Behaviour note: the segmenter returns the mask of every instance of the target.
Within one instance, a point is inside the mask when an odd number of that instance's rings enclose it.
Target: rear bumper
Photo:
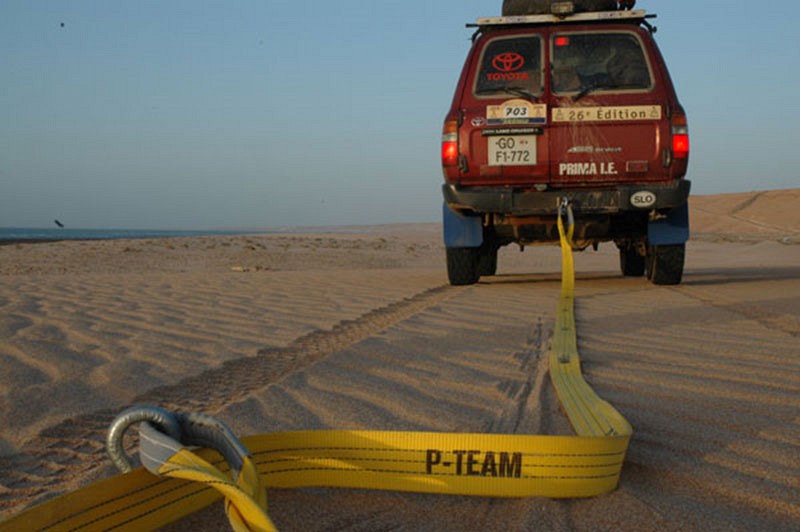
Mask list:
[[[576,189],[537,191],[508,188],[476,187],[465,187],[446,183],[442,188],[445,203],[450,207],[465,214],[474,213],[490,213],[521,216],[532,215],[556,215],[562,198],[568,198],[574,212],[579,213],[610,214],[634,211],[644,212],[654,209],[668,209],[681,206],[687,203],[691,185],[691,181],[682,179],[671,183],[622,185],[605,189]],[[654,195],[653,202],[647,201],[642,205],[634,205],[630,199],[635,196],[641,198],[640,192],[646,192]]]

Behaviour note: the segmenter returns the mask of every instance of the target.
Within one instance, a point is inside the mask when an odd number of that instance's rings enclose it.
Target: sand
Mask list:
[[[544,374],[558,288],[560,260],[558,248],[501,249],[498,275],[466,288],[447,286],[438,224],[408,224],[264,235],[0,245],[0,517],[9,516],[44,499],[114,473],[102,449],[107,424],[125,406],[145,402],[212,413],[243,435],[280,430],[327,428],[559,434],[570,430]],[[618,490],[604,496],[573,500],[476,498],[334,489],[269,490],[270,514],[282,530],[386,529],[417,530],[493,529],[604,530],[789,530],[800,524],[800,244],[800,190],[695,197],[684,284],[665,288],[619,275],[617,251],[611,243],[576,255],[578,339],[586,380],[625,415],[635,428]],[[169,528],[217,531],[227,525],[219,504]]]

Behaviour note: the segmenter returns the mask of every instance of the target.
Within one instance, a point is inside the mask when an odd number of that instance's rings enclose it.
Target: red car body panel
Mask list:
[[[458,138],[459,152],[466,164],[461,167],[446,167],[444,171],[446,182],[462,185],[503,186],[516,187],[543,183],[560,187],[583,187],[624,183],[666,182],[685,176],[686,161],[664,166],[665,150],[670,150],[670,117],[675,113],[683,113],[661,55],[652,37],[645,29],[629,24],[622,29],[619,24],[592,24],[555,28],[513,28],[490,31],[480,36],[467,57],[448,116],[459,121]],[[492,129],[487,123],[487,107],[520,98],[512,95],[496,94],[490,97],[474,95],[475,79],[480,70],[478,66],[487,44],[502,38],[524,35],[539,35],[543,44],[544,65],[550,65],[553,48],[551,37],[590,33],[627,33],[637,38],[642,45],[653,81],[651,89],[619,92],[597,91],[573,102],[573,94],[558,95],[554,92],[551,77],[543,73],[543,91],[536,102],[546,106],[546,123],[539,125],[541,130],[536,136],[537,164],[530,166],[503,165],[491,166],[488,159],[488,145],[484,131]],[[652,119],[625,120],[624,111],[637,107],[648,113],[652,109],[658,109],[658,115]],[[592,120],[583,115],[604,115],[605,121]],[[493,129],[520,129],[525,126],[505,125]]]

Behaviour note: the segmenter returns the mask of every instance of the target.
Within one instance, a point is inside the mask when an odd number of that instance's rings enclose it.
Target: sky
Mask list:
[[[471,41],[467,21],[500,14],[501,0],[376,1],[192,0],[83,1],[0,0],[0,227],[49,227],[55,218],[72,228],[209,229],[213,228],[344,225],[439,221],[442,177],[439,159],[442,122]],[[689,174],[695,194],[711,194],[800,187],[800,59],[800,1],[753,2],[752,10],[727,1],[639,0],[636,7],[658,15],[656,37],[689,120],[692,146]]]

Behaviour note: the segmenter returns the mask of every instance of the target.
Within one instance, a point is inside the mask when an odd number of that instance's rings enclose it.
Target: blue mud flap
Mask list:
[[[648,227],[648,240],[651,245],[663,245],[684,244],[689,238],[690,233],[689,226],[689,219],[688,202],[670,211],[666,218],[664,218],[649,222]]]
[[[459,214],[450,209],[446,204],[443,204],[443,229],[445,246],[449,248],[462,247],[478,247],[482,245],[483,241],[482,217],[478,216],[467,216]]]

